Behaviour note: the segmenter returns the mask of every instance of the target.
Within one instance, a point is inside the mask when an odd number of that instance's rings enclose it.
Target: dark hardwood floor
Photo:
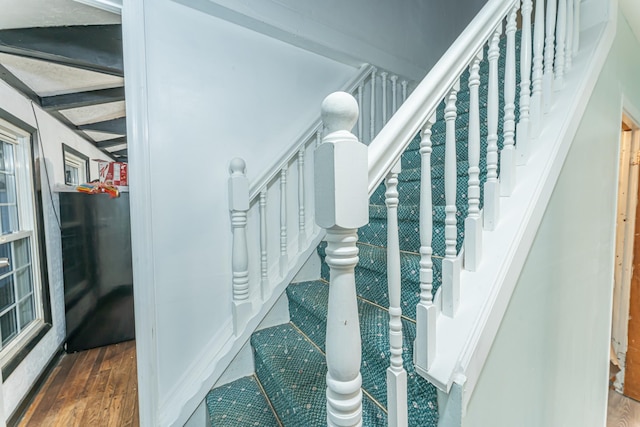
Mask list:
[[[18,425],[32,427],[112,426],[117,427],[138,426],[137,367],[136,363],[135,340],[71,354],[64,355],[32,402]]]

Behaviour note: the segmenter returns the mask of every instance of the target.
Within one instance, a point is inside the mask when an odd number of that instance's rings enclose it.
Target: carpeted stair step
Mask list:
[[[411,204],[419,204],[420,200],[420,192],[421,180],[408,180],[418,177],[412,176],[405,178],[402,172],[399,176],[398,190],[400,205]],[[466,199],[468,183],[468,165],[467,161],[459,161],[456,168],[457,176],[457,197],[459,203]],[[434,171],[433,167],[431,180],[432,190],[432,203],[435,205],[445,205],[444,200],[444,175],[437,176],[438,170]],[[370,204],[383,205],[385,202],[386,185],[382,182],[370,197]],[[486,164],[480,165],[480,172],[481,176],[486,174]],[[437,168],[443,170],[445,167]]]
[[[362,356],[361,371],[363,382],[363,389],[379,402],[387,406],[386,370],[390,359],[388,328],[389,317],[388,312],[359,298],[358,309],[360,318],[362,345]],[[320,348],[324,350],[325,340],[324,332],[326,328],[327,305],[329,289],[328,284],[320,281],[313,281],[289,285],[287,290],[290,308],[291,321]],[[412,344],[415,339],[415,323],[403,318],[403,357],[408,379],[408,395],[410,399],[408,410],[409,426],[437,426],[437,396],[435,387],[416,374],[412,362]]]
[[[369,223],[358,230],[359,242],[381,247],[385,247],[387,243],[387,215],[386,206],[370,205],[370,218]],[[399,217],[398,221],[400,250],[410,252],[418,253],[420,247],[419,218],[405,214],[412,211],[418,212],[419,207],[415,205],[405,205],[399,207]],[[445,211],[443,206],[434,207],[433,218],[432,248],[434,256],[444,257],[445,253],[444,226]],[[464,228],[464,220],[467,214],[466,210],[456,212],[457,224],[457,247],[458,253],[463,246]]]
[[[275,415],[267,399],[254,376],[248,376],[211,390],[206,396],[206,400],[211,426],[246,426],[273,427],[278,425]]]
[[[384,307],[389,307],[386,262],[386,248],[374,246],[368,244],[358,243],[359,255],[359,263],[355,270],[356,286],[356,294],[362,298]],[[401,304],[402,311],[407,317],[415,318],[415,308],[419,300],[420,289],[419,282],[419,255],[414,253],[400,252],[402,281]],[[439,288],[442,280],[441,267],[441,258],[433,257],[433,287],[432,294],[434,295]],[[322,261],[321,268],[321,278],[329,282],[329,268],[325,261],[326,253],[326,242],[322,242],[317,248]]]
[[[254,352],[256,374],[272,404],[278,417],[285,427],[298,427],[302,426],[315,427],[326,426],[326,375],[327,371],[325,355],[290,323],[255,332],[250,339]],[[387,417],[385,412],[367,396],[363,394],[363,425],[375,427],[387,426]]]

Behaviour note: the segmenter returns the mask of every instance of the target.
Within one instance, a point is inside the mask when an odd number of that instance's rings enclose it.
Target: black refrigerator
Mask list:
[[[90,195],[76,192],[59,192],[63,264],[66,329],[66,351],[70,353],[134,339],[134,320],[131,236],[128,192],[122,192],[118,198],[111,199],[107,194]]]

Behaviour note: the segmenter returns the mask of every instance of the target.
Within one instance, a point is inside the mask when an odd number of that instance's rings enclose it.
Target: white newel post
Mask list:
[[[554,78],[555,29],[556,25],[556,0],[547,1],[545,30],[546,34],[545,40],[544,55],[543,93],[542,97],[543,101],[543,109],[545,113],[549,112],[551,107]]]
[[[460,84],[458,79],[446,97],[446,103],[444,114],[446,125],[445,166],[445,235],[445,256],[442,262],[442,312],[449,317],[453,317],[457,311],[459,300],[461,261],[457,254],[457,206],[456,202],[457,182],[456,129],[455,121],[457,117],[456,102]]]
[[[533,60],[532,83],[532,91],[530,107],[532,136],[535,137],[539,136],[541,127],[542,107],[542,90],[543,68],[544,36],[544,1],[537,1],[535,7],[535,21],[533,43]]]
[[[389,427],[406,427],[408,423],[407,394],[407,374],[403,366],[403,349],[401,295],[401,276],[398,220],[397,215],[399,201],[398,184],[398,176],[401,171],[401,164],[399,160],[386,177],[385,182],[386,189],[385,196],[385,202],[387,209],[387,270],[389,305],[389,325],[390,365],[387,371],[387,397],[388,423]]]
[[[337,92],[328,96],[322,103],[322,118],[326,128],[326,135],[315,153],[315,218],[318,225],[327,230],[326,262],[330,268],[330,285],[328,306],[326,340],[327,380],[327,426],[362,426],[362,399],[360,366],[361,360],[361,343],[354,270],[358,262],[357,229],[368,223],[368,150],[350,131],[356,122],[358,115],[358,104],[352,96],[343,92]]]
[[[249,184],[246,175],[246,165],[244,160],[240,158],[234,158],[230,164],[229,193],[229,206],[231,213],[231,221],[233,233],[232,252],[232,271],[234,332],[237,337],[246,325],[252,311],[252,307],[249,295],[248,251],[246,234],[247,220],[247,212],[249,208]]]
[[[468,200],[469,206],[468,215],[465,220],[464,259],[465,270],[476,271],[481,258],[482,242],[482,225],[480,213],[480,170],[479,166],[480,156],[480,118],[479,105],[480,63],[482,59],[482,50],[474,58],[470,66],[470,72],[468,85],[470,93],[469,118],[468,149],[469,168],[468,173],[469,177],[468,184]]]
[[[567,21],[566,17],[567,9],[567,0],[558,0],[557,20],[556,29],[556,40],[555,73],[554,90],[560,90],[564,85],[565,59],[566,31]]]
[[[500,185],[497,174],[498,162],[498,147],[497,143],[498,137],[498,115],[499,105],[498,60],[500,52],[499,47],[499,43],[502,30],[502,24],[500,24],[494,32],[489,41],[488,59],[489,63],[488,99],[487,104],[487,126],[488,130],[487,139],[487,179],[485,183],[483,216],[485,229],[491,231],[495,229],[499,214],[499,207]]]
[[[414,345],[414,366],[424,373],[430,368],[436,354],[436,329],[437,309],[433,302],[432,290],[433,286],[432,237],[433,231],[431,173],[431,156],[432,150],[431,129],[436,120],[435,112],[422,128],[420,148],[421,160],[421,173],[420,214],[419,218],[420,236],[420,301],[416,308],[416,339]]]
[[[520,100],[519,104],[520,114],[519,121],[516,128],[516,136],[517,140],[516,144],[517,160],[517,164],[522,165],[526,164],[529,152],[530,126],[530,109],[531,73],[532,47],[531,28],[532,0],[523,0],[521,9],[522,21],[521,46],[520,59]]]
[[[504,120],[503,124],[504,138],[504,145],[500,155],[500,196],[510,196],[515,186],[516,175],[516,156],[514,143],[515,131],[515,89],[516,85],[515,52],[515,43],[516,19],[519,2],[516,3],[507,17],[506,32],[507,42],[505,68],[504,99]]]

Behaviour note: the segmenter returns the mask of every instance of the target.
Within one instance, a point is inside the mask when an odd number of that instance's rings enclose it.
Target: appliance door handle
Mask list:
[[[0,268],[10,267],[10,263],[8,258],[0,258]]]

